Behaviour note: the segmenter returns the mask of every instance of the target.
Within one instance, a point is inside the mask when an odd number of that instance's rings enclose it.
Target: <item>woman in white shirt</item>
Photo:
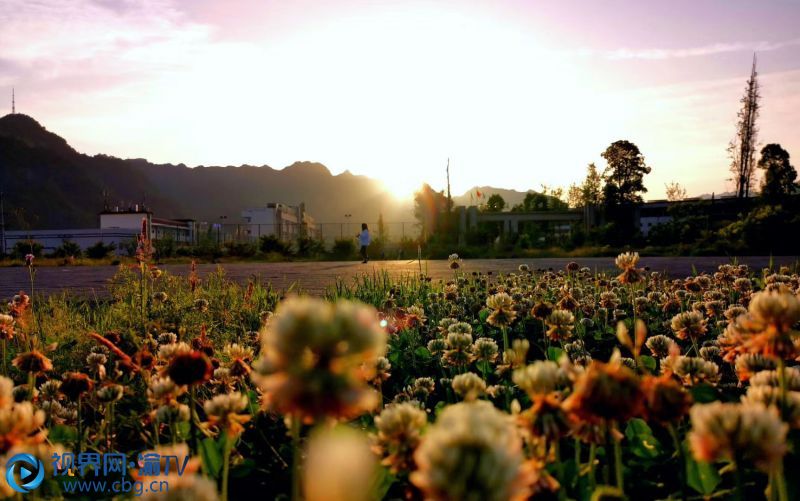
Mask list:
[[[367,224],[362,222],[362,229],[361,233],[357,235],[361,247],[360,249],[360,253],[363,259],[362,263],[368,263],[367,248],[371,241],[371,239]]]

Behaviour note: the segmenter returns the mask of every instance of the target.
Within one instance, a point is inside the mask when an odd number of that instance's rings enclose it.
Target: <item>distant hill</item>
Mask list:
[[[111,205],[127,206],[144,201],[159,216],[191,218],[201,221],[217,221],[224,215],[234,222],[243,209],[278,202],[294,205],[305,202],[308,211],[319,222],[346,222],[345,214],[351,214],[350,222],[375,222],[381,212],[386,222],[412,221],[411,201],[397,201],[378,181],[346,172],[335,176],[322,164],[311,162],[297,162],[279,171],[268,166],[188,167],[182,164],[154,164],[144,159],[121,159],[106,155],[88,156],[77,152],[62,138],[46,129],[30,116],[14,113],[0,118],[0,190],[4,192],[8,228],[64,228],[96,226],[98,213],[107,199]]]
[[[463,205],[467,206],[472,205],[478,205],[486,200],[493,194],[499,194],[505,200],[507,209],[522,202],[528,192],[534,192],[531,190],[525,192],[488,186],[475,186],[462,195],[453,197],[454,205]],[[477,197],[479,191],[483,196],[479,201]]]

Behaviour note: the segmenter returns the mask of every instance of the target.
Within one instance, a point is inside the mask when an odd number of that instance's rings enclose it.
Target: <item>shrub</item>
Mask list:
[[[228,256],[242,257],[252,257],[257,253],[257,249],[254,243],[248,242],[227,242],[223,244]]]
[[[27,240],[23,241],[19,241],[15,243],[10,254],[15,258],[20,259],[24,259],[27,254],[32,254],[36,257],[41,257],[43,249],[43,245],[37,241],[31,240]]]
[[[176,247],[176,243],[172,237],[166,237],[153,241],[153,246],[157,258],[167,258],[171,257],[175,255]]]
[[[336,239],[331,250],[331,254],[336,258],[340,259],[344,259],[353,258],[356,252],[355,242],[351,239],[346,238],[344,239]]]
[[[264,235],[259,238],[259,249],[261,252],[266,254],[271,253],[278,253],[284,255],[288,255],[290,252],[290,245],[281,240],[277,236],[269,234],[271,235]]]
[[[324,246],[323,242],[314,239],[310,237],[304,237],[302,236],[297,239],[296,246],[297,244],[297,250],[296,254],[301,257],[315,257],[324,252]]]
[[[102,259],[106,257],[110,254],[115,250],[114,244],[105,244],[99,240],[98,242],[94,244],[86,249],[86,256],[91,259]]]

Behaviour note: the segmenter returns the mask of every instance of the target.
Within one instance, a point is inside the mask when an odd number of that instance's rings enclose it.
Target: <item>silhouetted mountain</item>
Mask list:
[[[105,155],[88,156],[77,152],[62,138],[48,131],[32,118],[19,113],[0,118],[0,188],[5,194],[8,228],[96,227],[98,214],[106,200],[112,206],[127,206],[144,201],[158,216],[191,218],[201,221],[219,221],[224,214],[233,223],[243,209],[278,202],[294,205],[303,202],[318,222],[346,222],[345,214],[351,214],[350,222],[375,222],[381,212],[387,222],[412,220],[411,201],[397,201],[380,183],[365,176],[356,176],[347,171],[335,176],[321,163],[297,162],[280,171],[267,166],[189,167],[182,164],[153,164],[144,159],[121,159]]]

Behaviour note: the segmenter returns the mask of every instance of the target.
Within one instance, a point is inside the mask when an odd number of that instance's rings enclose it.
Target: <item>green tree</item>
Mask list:
[[[485,205],[484,211],[489,212],[501,212],[506,207],[506,203],[502,196],[498,194],[492,194],[488,199]]]
[[[380,242],[385,243],[388,239],[388,235],[384,220],[382,213],[379,213],[377,224],[377,238]]]
[[[758,162],[757,167],[765,171],[762,183],[762,196],[768,199],[774,199],[793,194],[797,187],[796,181],[797,175],[795,168],[791,165],[789,153],[778,144],[771,143],[765,146],[761,151],[761,156]]]
[[[602,177],[594,163],[590,163],[587,168],[587,174],[582,185],[580,187],[583,206],[589,206],[600,205],[603,200],[602,181],[603,181]]]
[[[601,155],[607,162],[607,167],[602,176],[605,183],[603,194],[606,205],[611,206],[616,206],[628,203],[637,203],[642,201],[641,193],[648,192],[643,183],[643,176],[651,172],[651,167],[646,165],[644,158],[639,149],[635,144],[626,140],[618,140],[611,144]]]

